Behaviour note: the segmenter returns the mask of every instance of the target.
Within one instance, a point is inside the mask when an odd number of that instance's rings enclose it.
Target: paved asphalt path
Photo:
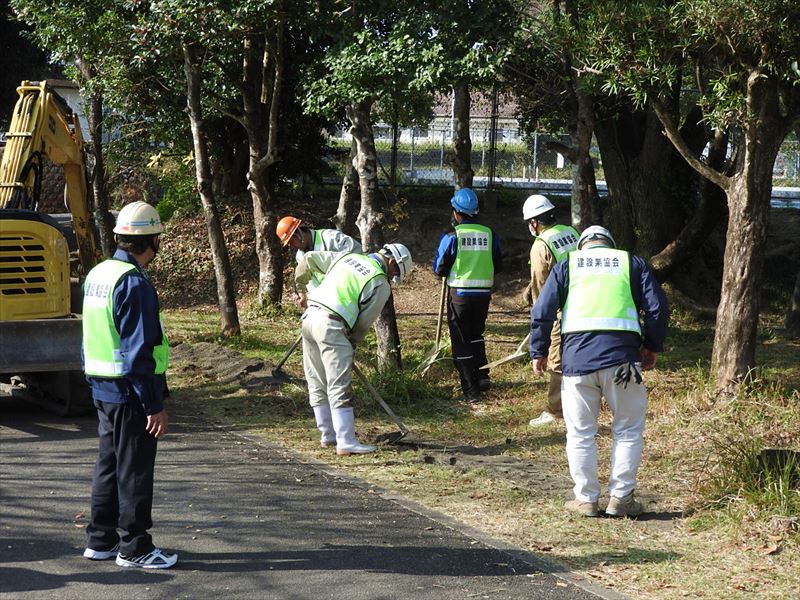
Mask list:
[[[112,561],[94,562],[82,558],[91,474],[97,446],[94,418],[60,418],[27,404],[0,398],[0,598],[23,600],[33,598],[81,599],[190,598],[312,600],[432,599],[441,600],[542,598],[550,600],[598,598],[590,589],[608,599],[621,596],[582,585],[568,574],[552,575],[552,569],[534,557],[405,500],[395,499],[281,448],[232,431],[218,429],[186,416],[174,420],[171,433],[160,441],[156,469],[153,536],[157,545],[180,552],[179,564],[173,569],[156,572],[118,568]]]

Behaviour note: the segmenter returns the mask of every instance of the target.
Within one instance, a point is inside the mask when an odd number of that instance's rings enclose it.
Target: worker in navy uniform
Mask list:
[[[156,547],[148,530],[152,527],[153,481],[158,439],[168,432],[168,416],[162,403],[167,389],[165,375],[168,364],[169,347],[160,317],[158,295],[145,270],[158,253],[162,228],[158,212],[146,202],[133,202],[120,210],[114,230],[118,248],[113,256],[94,267],[87,276],[84,286],[83,315],[83,361],[98,417],[99,450],[93,476],[90,519],[87,528],[87,545],[83,557],[93,560],[115,559],[118,566],[151,569],[164,569],[175,565],[179,556]]]
[[[487,363],[484,336],[485,326],[493,288],[495,274],[502,271],[501,239],[489,227],[479,224],[476,217],[479,209],[477,197],[472,189],[460,188],[451,199],[451,224],[454,228],[441,237],[433,263],[433,270],[438,276],[447,278],[448,291],[447,304],[447,316],[454,364],[458,372],[464,399],[472,403],[480,401],[480,393],[490,388],[489,374],[478,369]]]

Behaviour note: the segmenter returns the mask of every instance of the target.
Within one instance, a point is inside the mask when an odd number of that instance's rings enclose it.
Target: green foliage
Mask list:
[[[389,116],[399,111],[398,119],[412,121],[420,112],[420,100],[437,90],[449,90],[456,81],[463,80],[485,86],[493,80],[507,59],[509,50],[498,41],[509,33],[508,20],[513,14],[511,2],[478,1],[467,4],[453,0],[429,1],[419,2],[393,2],[377,1],[361,7],[362,11],[357,18],[349,15],[335,24],[332,47],[316,65],[308,70],[304,105],[307,111],[336,118],[344,106],[359,103],[369,98],[382,104],[382,115]]]
[[[187,164],[185,160],[177,160],[173,158],[161,162],[158,166],[151,166],[151,170],[155,175],[159,183],[163,188],[163,195],[156,206],[163,221],[167,221],[177,214],[189,214],[198,212],[201,207],[194,170],[192,163]]]

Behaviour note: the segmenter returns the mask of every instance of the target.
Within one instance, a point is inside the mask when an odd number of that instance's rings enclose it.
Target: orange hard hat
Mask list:
[[[286,246],[289,242],[295,232],[301,224],[301,220],[298,218],[290,216],[286,216],[279,221],[276,230],[276,234],[281,242],[282,246]]]

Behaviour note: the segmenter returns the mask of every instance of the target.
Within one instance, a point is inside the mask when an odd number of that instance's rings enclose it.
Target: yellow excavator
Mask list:
[[[84,144],[78,116],[48,81],[23,81],[17,89],[19,97],[13,112],[0,165],[0,379],[28,390],[27,397],[44,401],[63,414],[82,412],[91,406],[89,391],[81,371],[81,301],[80,284],[87,273],[101,258],[91,215]],[[46,214],[40,211],[45,159],[64,168],[66,214]]]

